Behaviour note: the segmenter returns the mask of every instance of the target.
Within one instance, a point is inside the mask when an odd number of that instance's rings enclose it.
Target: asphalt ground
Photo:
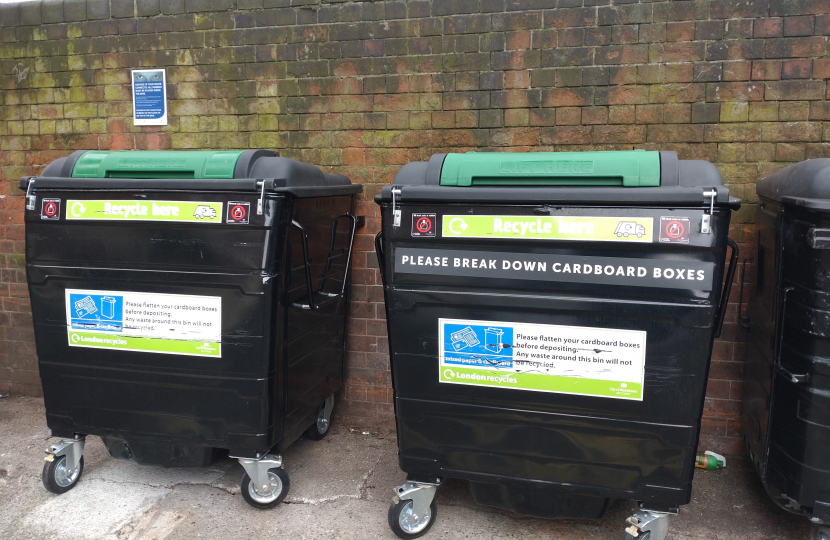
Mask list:
[[[85,469],[76,487],[61,496],[47,492],[41,482],[44,451],[53,440],[46,426],[42,399],[15,397],[0,398],[0,538],[7,540],[41,539],[80,540],[274,539],[395,539],[386,522],[394,487],[406,479],[397,466],[395,434],[334,425],[330,434],[319,443],[303,438],[282,454],[291,485],[286,501],[273,509],[256,510],[243,501],[239,487],[244,471],[235,460],[224,459],[205,469],[169,469],[150,467],[111,458],[98,438],[89,436],[84,453]],[[672,521],[668,540],[807,540],[811,534],[807,520],[781,510],[769,500],[755,474],[740,458],[730,460],[726,469],[711,471],[696,470],[692,500]],[[425,540],[480,539],[623,540],[625,519],[636,510],[634,503],[623,501],[614,502],[603,519],[592,521],[550,520],[527,518],[474,503],[464,482],[447,479],[437,492],[437,520]]]

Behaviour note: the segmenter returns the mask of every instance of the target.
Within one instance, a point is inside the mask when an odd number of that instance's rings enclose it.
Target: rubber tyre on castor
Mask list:
[[[651,536],[651,531],[647,531],[645,532],[641,532],[639,536],[635,537],[630,534],[627,531],[625,534],[625,540],[649,540]]]
[[[812,533],[811,540],[830,540],[830,526],[822,525],[814,525]]]
[[[285,499],[289,491],[290,485],[289,477],[286,471],[281,468],[273,468],[268,470],[270,482],[273,489],[272,493],[264,496],[255,491],[249,475],[245,474],[241,483],[241,492],[244,499],[249,505],[259,509],[266,509],[274,507]]]
[[[317,441],[324,438],[330,430],[331,423],[329,419],[325,419],[325,404],[319,411],[314,424],[311,425],[306,432],[306,435],[312,440]]]
[[[388,523],[391,529],[399,538],[406,539],[412,539],[420,537],[427,533],[434,524],[437,514],[437,506],[435,500],[432,501],[425,517],[419,523],[409,523],[406,517],[407,510],[411,510],[412,500],[402,500],[397,503],[393,503],[390,507],[388,513]]]
[[[72,489],[77,483],[83,473],[84,463],[83,457],[81,457],[79,463],[77,471],[71,476],[67,477],[65,473],[66,456],[54,457],[53,461],[44,463],[42,474],[42,481],[45,488],[49,491],[55,494],[62,494]]]

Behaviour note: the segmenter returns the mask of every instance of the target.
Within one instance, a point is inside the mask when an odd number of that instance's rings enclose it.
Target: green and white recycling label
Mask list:
[[[68,346],[196,356],[221,357],[221,297],[171,294],[67,289],[65,293]]]
[[[643,331],[601,328],[488,321],[448,319],[440,318],[439,323],[439,382],[444,383],[469,385],[642,401],[647,332]]]
[[[66,200],[66,220],[152,221],[171,222],[222,223],[223,202],[185,201],[157,201],[149,200],[145,201],[129,200]]]
[[[447,238],[482,238],[503,239],[604,241],[651,243],[653,239],[653,218],[649,217],[570,216],[504,216],[482,215],[443,215],[442,220],[442,237]]]

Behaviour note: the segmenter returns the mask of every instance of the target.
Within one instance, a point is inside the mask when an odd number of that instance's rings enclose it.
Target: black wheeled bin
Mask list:
[[[112,456],[160,466],[207,466],[222,450],[238,459],[246,470],[241,493],[252,506],[266,508],[285,498],[289,486],[279,453],[306,431],[312,439],[322,438],[328,430],[334,395],[343,385],[347,280],[357,220],[353,213],[353,196],[362,189],[345,178],[264,150],[239,151],[77,151],[48,165],[40,176],[21,179],[21,188],[26,190],[26,268],[48,426],[61,441],[48,450],[42,479],[49,490],[59,494],[73,487],[82,473],[84,436],[100,435]]]
[[[776,503],[787,510],[805,515],[817,525],[817,539],[830,540],[830,384],[830,159],[814,159],[789,166],[757,182],[759,204],[756,216],[756,252],[753,257],[757,272],[755,290],[744,318],[740,319],[749,331],[744,385],[743,424],[748,451],[768,493]]]
[[[432,524],[436,509],[432,496],[444,476],[466,480],[476,501],[527,515],[554,518],[599,518],[613,498],[640,501],[642,510],[629,519],[628,537],[664,539],[670,514],[689,501],[712,344],[720,329],[729,292],[722,288],[728,244],[734,261],[738,251],[727,237],[731,211],[741,203],[730,197],[716,168],[708,162],[678,160],[675,152],[625,152],[436,154],[426,163],[408,163],[376,199],[382,210],[382,230],[375,242],[384,282],[400,464],[409,480],[397,489],[389,515],[390,526],[402,539],[422,535]]]

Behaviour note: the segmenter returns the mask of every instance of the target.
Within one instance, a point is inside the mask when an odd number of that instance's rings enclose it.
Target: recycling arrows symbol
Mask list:
[[[84,205],[80,201],[76,201],[71,205],[70,211],[73,217],[81,217],[85,213],[86,209]]]

